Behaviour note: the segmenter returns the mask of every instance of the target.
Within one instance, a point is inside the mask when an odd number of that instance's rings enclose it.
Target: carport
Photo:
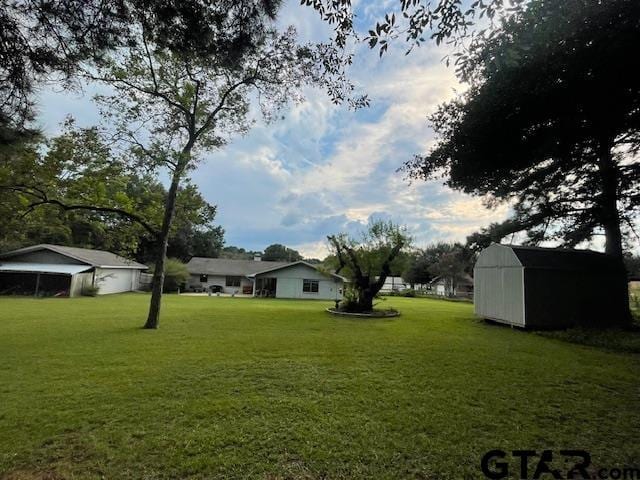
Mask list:
[[[93,275],[93,267],[86,265],[25,263],[19,262],[5,262],[0,265],[0,294],[32,295],[37,296],[41,295],[52,296],[75,296],[80,294],[85,283],[91,284]]]

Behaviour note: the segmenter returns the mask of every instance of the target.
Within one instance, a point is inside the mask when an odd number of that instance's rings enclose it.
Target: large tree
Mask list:
[[[403,43],[407,46],[406,53],[432,39],[438,45],[444,42],[457,47],[463,47],[466,40],[474,37],[477,33],[477,26],[486,23],[486,18],[491,22],[521,11],[526,0],[474,0],[470,2],[463,2],[459,0],[396,0],[396,2],[384,2],[385,11],[374,24],[366,24],[359,22],[358,29],[354,21],[354,14],[351,0],[301,0],[301,4],[313,8],[325,22],[333,25],[336,44],[343,45],[351,38],[366,42],[372,49],[377,48],[381,57],[387,50],[391,43]],[[457,54],[454,62],[459,65],[464,63]],[[364,25],[364,32],[358,30]],[[445,58],[449,62],[448,54]]]
[[[413,252],[403,274],[403,278],[411,284],[425,284],[430,282],[437,276],[444,276],[454,290],[458,281],[466,274],[471,274],[473,269],[474,261],[474,251],[459,243],[438,242]]]
[[[189,50],[167,49],[151,35],[147,35],[146,25],[153,19],[143,19],[139,25],[139,38],[127,48],[103,60],[97,67],[86,72],[88,79],[107,84],[115,93],[98,98],[116,140],[143,165],[151,171],[167,171],[170,183],[164,207],[164,216],[158,236],[151,303],[145,328],[158,328],[164,269],[169,237],[176,209],[176,196],[181,184],[206,153],[221,148],[236,135],[246,132],[252,124],[251,105],[259,107],[267,121],[290,101],[301,100],[301,87],[311,84],[326,88],[336,101],[351,99],[349,85],[340,67],[344,60],[335,49],[321,45],[298,45],[293,27],[280,31],[268,26],[270,19],[264,16],[262,26],[251,32],[251,48],[243,50],[242,55],[196,55]],[[223,41],[245,10],[231,10],[223,12],[227,21],[220,26],[220,36]],[[366,103],[366,99],[361,97],[353,99],[355,106]]]
[[[405,249],[409,247],[411,239],[406,233],[404,229],[391,222],[377,221],[370,224],[360,238],[354,238],[344,234],[328,236],[330,250],[335,260],[335,273],[346,275],[351,282],[350,286],[355,294],[354,301],[346,305],[347,309],[362,312],[370,312],[373,308],[373,301],[376,296],[395,267],[395,263],[399,260],[404,260],[401,255]]]
[[[425,249],[425,256],[427,260],[429,272],[435,277],[440,277],[444,280],[445,286],[445,291],[447,296],[454,296],[457,288],[458,283],[471,273],[474,263],[473,254],[461,244],[457,243],[451,243],[439,242]]]
[[[241,260],[252,260],[258,255],[262,255],[262,252],[256,251],[247,250],[241,247],[229,245],[222,248],[219,254],[219,258],[223,258]]]
[[[153,1],[145,0],[16,0],[0,2],[0,147],[28,137],[33,127],[33,91],[46,79],[64,80],[66,86],[72,86],[79,70],[89,62],[100,61],[102,57],[139,42],[139,22],[144,22],[147,37],[160,46],[169,50],[207,58],[213,56],[231,62],[252,50],[266,27],[264,17],[274,18],[280,3],[278,0],[175,0]]]
[[[0,158],[0,215],[3,220],[0,224],[0,250],[8,250],[38,243],[52,243],[108,250],[145,263],[150,259],[150,245],[155,245],[155,238],[161,222],[166,189],[155,177],[136,171],[125,161],[117,158],[95,128],[77,129],[70,124],[63,134],[46,142],[33,142],[14,149],[14,155]],[[195,186],[186,184],[178,191],[176,218],[170,235],[171,255],[184,259],[219,249],[223,241],[223,229],[213,224],[216,208],[206,202]]]
[[[281,244],[272,244],[265,248],[262,259],[266,261],[282,261],[293,262],[298,261],[303,259],[303,256],[297,251],[291,248],[285,246]]]
[[[112,0],[108,2],[101,0],[17,0],[0,2],[0,147],[24,138],[33,132],[33,92],[43,81],[52,77],[63,78],[67,86],[72,85],[78,68],[88,61],[100,60],[103,55],[135,42],[139,21],[145,21],[147,32],[155,42],[173,51],[188,52],[205,57],[213,55],[233,60],[254,47],[255,32],[264,29],[263,17],[275,17],[281,2],[277,0],[221,0],[214,2],[203,0]],[[379,48],[381,55],[393,39],[403,39],[412,48],[430,39],[458,44],[469,35],[469,28],[485,15],[492,18],[521,5],[523,0],[476,0],[469,5],[453,0],[398,0],[395,9],[391,3],[388,14],[367,28],[368,34],[363,37],[354,27],[351,0],[302,0],[303,4],[315,9],[323,20],[335,28],[334,42],[323,46],[326,51],[345,48],[349,38],[365,41],[373,48]],[[332,68],[342,69],[351,62],[346,54],[341,65],[334,64]]]
[[[630,74],[628,67],[640,41],[640,3],[632,0],[597,2],[586,0],[553,1],[534,0],[523,11],[505,20],[489,34],[477,38],[471,47],[462,77],[469,85],[467,92],[442,106],[431,118],[438,137],[436,146],[425,155],[418,156],[404,167],[412,178],[430,179],[445,175],[448,186],[476,195],[484,195],[491,202],[509,201],[513,203],[514,218],[501,228],[492,227],[492,233],[506,234],[524,229],[533,243],[552,238],[567,246],[575,246],[598,235],[604,235],[606,252],[622,262],[625,234],[632,232],[640,204],[640,168],[636,155],[640,146],[640,77]],[[619,302],[626,302],[626,282],[621,274]]]

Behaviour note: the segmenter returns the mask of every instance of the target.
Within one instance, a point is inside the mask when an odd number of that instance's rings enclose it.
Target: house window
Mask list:
[[[225,285],[228,287],[240,287],[241,283],[241,277],[239,276],[226,276],[226,281]]]
[[[319,282],[318,280],[314,280],[304,279],[303,282],[303,292],[306,293],[318,293],[319,289]]]
[[[206,274],[201,274],[200,277],[200,281],[201,283],[205,283],[208,282],[208,275]]]

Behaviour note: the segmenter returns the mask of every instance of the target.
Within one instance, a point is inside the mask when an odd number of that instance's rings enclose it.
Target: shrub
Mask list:
[[[340,303],[339,309],[342,311],[351,312],[356,312],[358,309],[358,291],[349,285],[344,288],[343,300]]]
[[[406,289],[399,291],[393,291],[386,293],[384,294],[388,296],[411,297],[416,297],[417,295],[416,291],[414,289],[408,288],[410,289]]]
[[[165,263],[165,275],[163,287],[163,291],[168,292],[175,292],[185,284],[190,276],[186,264],[177,259],[168,258]]]
[[[88,296],[93,297],[97,296],[99,291],[99,287],[98,287],[90,285],[83,287],[82,292],[81,292],[83,296]]]

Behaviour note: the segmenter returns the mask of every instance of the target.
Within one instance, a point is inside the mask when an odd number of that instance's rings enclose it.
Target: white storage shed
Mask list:
[[[519,327],[537,329],[563,328],[580,325],[608,325],[618,323],[624,318],[624,313],[615,309],[623,303],[610,301],[619,296],[626,278],[622,264],[615,259],[602,253],[586,250],[573,250],[493,244],[480,253],[474,269],[474,295],[475,313],[484,318]]]

